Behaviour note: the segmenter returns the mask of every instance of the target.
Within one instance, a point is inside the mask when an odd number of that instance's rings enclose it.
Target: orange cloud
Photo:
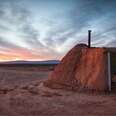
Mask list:
[[[37,54],[36,50],[32,51],[34,50],[30,50],[21,48],[18,48],[14,49],[9,49],[3,52],[0,52],[0,61],[6,61],[21,60],[47,60],[54,59],[58,59],[60,58],[56,56],[58,55],[47,53],[42,53],[41,49],[39,54],[38,52]]]

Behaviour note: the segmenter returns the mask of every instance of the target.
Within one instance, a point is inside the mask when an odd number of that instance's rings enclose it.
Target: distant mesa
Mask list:
[[[53,60],[39,61],[28,61],[18,60],[20,61],[15,61],[1,62],[0,64],[42,64],[40,65],[47,64],[45,65],[49,64],[47,65],[51,64],[55,64],[53,65],[58,64],[61,62],[58,60]]]
[[[51,88],[60,89],[80,90],[91,90],[104,91],[108,89],[107,74],[107,58],[106,49],[104,48],[87,48],[89,47],[85,44],[78,44],[68,52],[63,58],[60,63],[60,64],[57,65],[54,70],[49,77],[47,81],[44,82],[44,85]]]

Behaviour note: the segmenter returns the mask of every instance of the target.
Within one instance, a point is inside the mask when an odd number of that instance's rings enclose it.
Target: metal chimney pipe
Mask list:
[[[88,46],[90,49],[91,45],[91,30],[88,30]]]

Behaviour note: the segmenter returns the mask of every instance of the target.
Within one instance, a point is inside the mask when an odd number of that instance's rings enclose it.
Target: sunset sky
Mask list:
[[[0,61],[11,60],[40,60],[61,59],[65,55],[67,51],[75,45],[81,42],[87,43],[87,33],[88,29],[92,29],[92,46],[116,47],[116,0],[0,0]]]

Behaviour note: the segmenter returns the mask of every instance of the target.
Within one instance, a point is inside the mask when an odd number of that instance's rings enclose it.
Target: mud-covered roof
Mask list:
[[[116,47],[109,47],[111,48],[106,48],[108,52],[115,52],[116,54]]]
[[[96,48],[101,49],[106,49],[107,52],[111,52],[116,53],[116,47],[92,47],[89,49],[98,49]]]

